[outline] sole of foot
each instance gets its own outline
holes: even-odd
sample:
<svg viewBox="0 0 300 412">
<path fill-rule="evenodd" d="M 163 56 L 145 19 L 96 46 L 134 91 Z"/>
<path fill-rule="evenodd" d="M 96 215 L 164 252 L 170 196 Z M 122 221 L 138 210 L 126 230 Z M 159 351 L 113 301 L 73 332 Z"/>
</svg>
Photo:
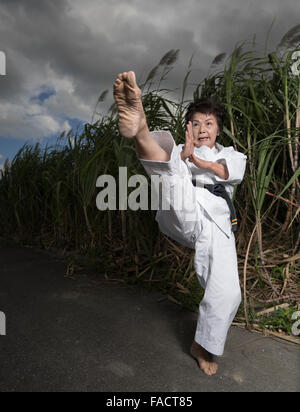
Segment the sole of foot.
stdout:
<svg viewBox="0 0 300 412">
<path fill-rule="evenodd" d="M 146 120 L 141 99 L 141 91 L 136 82 L 136 77 L 134 71 L 120 73 L 114 84 L 114 98 L 117 106 L 119 117 L 119 129 L 122 136 L 126 138 L 135 138 L 141 130 L 146 127 Z"/>
</svg>

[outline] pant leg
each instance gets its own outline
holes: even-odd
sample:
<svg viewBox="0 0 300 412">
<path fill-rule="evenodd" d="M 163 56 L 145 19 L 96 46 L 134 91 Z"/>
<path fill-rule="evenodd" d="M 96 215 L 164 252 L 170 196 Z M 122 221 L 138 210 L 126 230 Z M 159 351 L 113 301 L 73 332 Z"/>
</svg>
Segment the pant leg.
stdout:
<svg viewBox="0 0 300 412">
<path fill-rule="evenodd" d="M 234 235 L 232 232 L 229 240 L 224 234 L 209 217 L 206 213 L 203 219 L 203 230 L 195 245 L 195 267 L 198 279 L 201 285 L 205 290 L 204 296 L 199 306 L 199 315 L 195 337 L 195 341 L 211 353 L 220 356 L 223 354 L 228 331 L 241 302 L 241 291 L 239 281 L 236 248 Z"/>
<path fill-rule="evenodd" d="M 150 132 L 161 147 L 170 154 L 170 160 L 166 162 L 140 159 L 143 166 L 149 176 L 160 176 L 160 188 L 161 196 L 156 195 L 161 198 L 156 218 L 160 229 L 163 233 L 185 246 L 194 248 L 196 239 L 198 238 L 200 231 L 199 222 L 201 214 L 201 210 L 196 198 L 196 193 L 195 188 L 191 182 L 192 178 L 191 173 L 187 165 L 181 160 L 180 151 L 170 133 L 165 131 Z"/>
</svg>

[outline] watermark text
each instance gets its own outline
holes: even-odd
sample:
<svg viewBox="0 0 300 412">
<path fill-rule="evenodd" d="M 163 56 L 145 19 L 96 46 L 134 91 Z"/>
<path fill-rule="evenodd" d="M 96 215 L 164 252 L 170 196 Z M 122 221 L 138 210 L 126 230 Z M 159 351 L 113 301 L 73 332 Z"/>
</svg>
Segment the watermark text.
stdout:
<svg viewBox="0 0 300 412">
<path fill-rule="evenodd" d="M 175 210 L 185 213 L 187 221 L 193 221 L 197 219 L 196 214 L 197 197 L 190 176 L 168 175 L 150 175 L 150 188 L 147 179 L 144 175 L 133 175 L 128 180 L 128 172 L 127 167 L 119 167 L 119 174 L 118 179 L 110 175 L 103 175 L 99 176 L 96 182 L 96 188 L 103 188 L 98 194 L 96 198 L 96 205 L 99 211 L 112 210 L 131 210 L 135 211 L 140 210 Z M 197 186 L 202 187 L 201 182 L 197 182 Z M 128 189 L 135 189 L 130 191 L 130 194 Z"/>
<path fill-rule="evenodd" d="M 295 336 L 299 336 L 300 334 L 300 311 L 297 311 L 292 314 L 292 320 L 296 320 L 297 321 L 293 323 L 292 328 L 292 334 Z"/>
<path fill-rule="evenodd" d="M 0 336 L 5 336 L 6 334 L 6 318 L 5 313 L 0 311 Z"/>
<path fill-rule="evenodd" d="M 6 56 L 4 52 L 2 51 L 0 51 L 0 75 L 6 75 Z"/>
<path fill-rule="evenodd" d="M 293 75 L 298 76 L 299 76 L 300 72 L 300 51 L 297 51 L 292 54 L 292 60 L 295 61 L 292 65 L 291 68 L 291 72 L 292 70 Z"/>
</svg>

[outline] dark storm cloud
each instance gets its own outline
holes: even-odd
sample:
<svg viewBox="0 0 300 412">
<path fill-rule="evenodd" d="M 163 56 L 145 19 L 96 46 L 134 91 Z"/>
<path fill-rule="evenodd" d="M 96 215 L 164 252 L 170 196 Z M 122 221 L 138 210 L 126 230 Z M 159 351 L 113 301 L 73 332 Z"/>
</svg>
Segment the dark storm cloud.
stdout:
<svg viewBox="0 0 300 412">
<path fill-rule="evenodd" d="M 10 66 L 10 72 L 14 75 L 7 78 L 18 82 L 18 78 L 26 77 L 26 72 L 18 64 L 18 54 L 32 61 L 37 69 L 41 68 L 47 64 L 51 65 L 58 74 L 68 74 L 79 78 L 83 81 L 94 80 L 99 58 L 97 51 L 101 44 L 101 55 L 104 61 L 108 61 L 111 53 L 111 46 L 105 35 L 93 36 L 87 26 L 83 25 L 79 19 L 68 16 L 69 7 L 66 1 L 60 0 L 42 1 L 30 0 L 25 2 L 15 0 L 11 1 L 5 1 L 1 6 L 1 17 L 0 38 L 4 39 L 3 48 L 7 50 L 8 62 Z M 10 55 L 10 51 L 17 52 L 15 61 Z M 105 73 L 105 67 L 100 71 Z M 5 82 L 4 87 L 9 84 Z"/>
</svg>

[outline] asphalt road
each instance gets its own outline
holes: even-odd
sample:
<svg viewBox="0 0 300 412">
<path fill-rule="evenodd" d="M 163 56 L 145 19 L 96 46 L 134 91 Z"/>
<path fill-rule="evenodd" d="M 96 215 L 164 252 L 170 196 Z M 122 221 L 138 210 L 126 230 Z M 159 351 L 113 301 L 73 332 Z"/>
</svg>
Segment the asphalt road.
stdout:
<svg viewBox="0 0 300 412">
<path fill-rule="evenodd" d="M 66 264 L 46 253 L 26 248 L 2 245 L 0 251 L 0 311 L 6 314 L 6 336 L 0 336 L 0 392 L 84 391 L 115 392 L 159 391 L 176 392 L 236 392 L 243 391 L 300 392 L 300 346 L 234 327 L 230 329 L 224 356 L 219 358 L 219 373 L 209 378 L 200 371 L 195 361 L 189 354 L 189 348 L 194 336 L 197 315 L 163 299 L 161 294 L 130 286 L 109 283 L 103 279 L 96 280 L 90 276 L 82 275 L 74 280 L 66 277 Z"/>
</svg>

